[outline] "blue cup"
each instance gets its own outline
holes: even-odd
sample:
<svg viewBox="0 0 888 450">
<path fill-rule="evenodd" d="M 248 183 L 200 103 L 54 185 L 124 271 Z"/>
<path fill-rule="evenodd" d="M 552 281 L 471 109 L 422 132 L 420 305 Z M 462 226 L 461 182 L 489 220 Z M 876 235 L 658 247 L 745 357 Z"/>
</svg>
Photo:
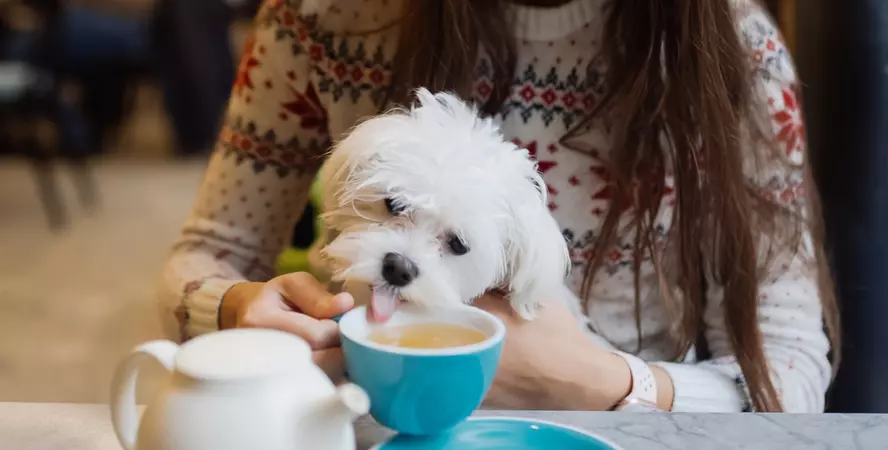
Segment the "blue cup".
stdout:
<svg viewBox="0 0 888 450">
<path fill-rule="evenodd" d="M 479 407 L 491 385 L 500 359 L 506 328 L 498 318 L 482 310 L 470 306 L 440 307 L 432 308 L 404 304 L 385 326 L 430 323 L 445 323 L 471 327 L 484 333 L 488 337 L 484 341 L 466 346 L 435 349 L 414 349 L 381 344 L 371 341 L 369 336 L 376 325 L 368 322 L 365 307 L 359 307 L 345 314 L 339 321 L 342 345 L 348 378 L 367 392 L 371 402 L 370 413 L 380 424 L 404 434 L 417 435 L 429 435 L 443 432 L 455 426 L 468 417 Z"/>
</svg>

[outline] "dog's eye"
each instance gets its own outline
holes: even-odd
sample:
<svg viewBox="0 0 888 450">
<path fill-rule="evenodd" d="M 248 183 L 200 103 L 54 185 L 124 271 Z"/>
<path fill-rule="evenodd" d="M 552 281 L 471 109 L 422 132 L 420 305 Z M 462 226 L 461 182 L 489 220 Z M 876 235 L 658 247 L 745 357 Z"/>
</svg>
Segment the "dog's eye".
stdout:
<svg viewBox="0 0 888 450">
<path fill-rule="evenodd" d="M 469 248 L 466 243 L 461 240 L 457 235 L 450 235 L 448 239 L 448 246 L 453 254 L 458 255 L 463 255 L 469 252 Z"/>
<path fill-rule="evenodd" d="M 385 201 L 385 205 L 388 212 L 393 215 L 398 215 L 404 212 L 406 208 L 404 205 L 391 198 L 387 198 L 383 201 Z"/>
</svg>

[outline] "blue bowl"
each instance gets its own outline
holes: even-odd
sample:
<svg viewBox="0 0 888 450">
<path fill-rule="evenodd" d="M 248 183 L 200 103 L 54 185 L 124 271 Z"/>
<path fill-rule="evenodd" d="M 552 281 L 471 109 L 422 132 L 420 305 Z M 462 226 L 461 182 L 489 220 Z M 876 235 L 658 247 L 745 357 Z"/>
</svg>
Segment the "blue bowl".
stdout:
<svg viewBox="0 0 888 450">
<path fill-rule="evenodd" d="M 376 325 L 368 322 L 365 307 L 359 307 L 344 315 L 339 321 L 342 344 L 348 378 L 367 392 L 371 403 L 370 414 L 381 424 L 400 433 L 410 435 L 431 435 L 446 431 L 470 416 L 481 403 L 492 383 L 500 357 L 506 329 L 500 320 L 485 311 L 468 306 L 430 308 L 408 305 L 400 308 L 387 324 L 394 325 L 432 323 L 450 323 L 472 327 L 484 333 L 488 338 L 480 343 L 460 347 L 437 349 L 412 349 L 379 344 L 369 340 L 368 336 Z"/>
<path fill-rule="evenodd" d="M 517 418 L 490 417 L 488 418 L 472 418 L 441 434 L 433 436 L 416 436 L 398 435 L 383 443 L 374 447 L 373 450 L 474 450 L 478 449 L 491 450 L 537 450 L 541 449 L 564 450 L 620 450 L 619 446 L 600 437 L 581 430 L 549 422 Z"/>
</svg>

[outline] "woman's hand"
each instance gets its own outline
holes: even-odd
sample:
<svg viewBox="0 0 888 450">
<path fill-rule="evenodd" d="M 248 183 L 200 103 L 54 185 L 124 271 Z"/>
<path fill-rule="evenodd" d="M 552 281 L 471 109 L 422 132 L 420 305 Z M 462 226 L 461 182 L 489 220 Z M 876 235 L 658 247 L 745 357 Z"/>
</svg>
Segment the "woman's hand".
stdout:
<svg viewBox="0 0 888 450">
<path fill-rule="evenodd" d="M 565 303 L 558 301 L 549 302 L 533 321 L 525 321 L 512 310 L 507 300 L 497 295 L 489 294 L 478 299 L 474 305 L 499 317 L 506 325 L 506 338 L 501 359 L 493 385 L 484 404 L 496 408 L 543 410 L 609 410 L 629 393 L 631 386 L 631 374 L 627 364 L 618 356 L 597 346 L 586 336 Z"/>
<path fill-rule="evenodd" d="M 354 300 L 349 293 L 331 294 L 310 274 L 300 272 L 279 276 L 265 283 L 247 282 L 236 284 L 223 296 L 219 314 L 220 329 L 237 328 L 270 328 L 295 334 L 305 340 L 312 348 L 314 362 L 336 382 L 343 377 L 344 365 L 339 343 L 338 325 L 330 319 L 353 308 Z"/>
</svg>

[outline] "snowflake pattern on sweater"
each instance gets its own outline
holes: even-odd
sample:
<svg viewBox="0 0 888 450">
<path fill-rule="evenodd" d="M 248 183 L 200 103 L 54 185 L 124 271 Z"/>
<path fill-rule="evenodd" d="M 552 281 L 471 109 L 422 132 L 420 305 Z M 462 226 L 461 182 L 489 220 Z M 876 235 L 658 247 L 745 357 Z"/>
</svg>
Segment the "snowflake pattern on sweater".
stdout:
<svg viewBox="0 0 888 450">
<path fill-rule="evenodd" d="M 307 199 L 310 184 L 331 144 L 359 120 L 384 110 L 398 35 L 396 23 L 402 3 L 394 0 L 330 0 L 324 1 L 266 0 L 244 49 L 226 119 L 195 204 L 166 267 L 162 297 L 169 333 L 185 338 L 215 330 L 220 298 L 229 287 L 242 280 L 266 280 L 273 275 L 274 258 L 283 249 Z M 498 117 L 508 138 L 528 149 L 537 161 L 550 195 L 549 208 L 561 226 L 575 267 L 570 282 L 576 293 L 614 192 L 606 164 L 611 145 L 606 124 L 594 122 L 579 146 L 562 146 L 562 136 L 588 114 L 604 93 L 607 66 L 601 57 L 601 31 L 609 0 L 576 0 L 554 9 L 538 9 L 509 5 L 518 52 L 511 90 Z M 605 256 L 603 272 L 596 279 L 586 305 L 590 327 L 615 347 L 630 352 L 640 347 L 639 357 L 666 368 L 675 383 L 674 411 L 740 411 L 750 409 L 744 380 L 726 338 L 720 287 L 710 286 L 704 315 L 707 344 L 714 358 L 706 361 L 667 361 L 673 342 L 669 317 L 659 298 L 659 281 L 649 257 L 640 265 L 641 343 L 637 342 L 632 264 L 635 239 L 627 230 Z M 787 411 L 822 411 L 824 394 L 831 375 L 815 277 L 804 258 L 808 248 L 781 259 L 760 289 L 759 322 L 774 381 Z M 754 78 L 769 109 L 775 133 L 790 164 L 772 164 L 749 177 L 766 197 L 797 210 L 804 211 L 804 129 L 791 59 L 771 19 L 750 0 L 735 0 L 739 33 L 749 49 Z M 674 184 L 668 172 L 654 241 L 665 262 L 671 255 L 668 242 L 675 199 Z M 474 99 L 484 102 L 492 92 L 490 63 L 482 54 L 475 69 Z"/>
</svg>

